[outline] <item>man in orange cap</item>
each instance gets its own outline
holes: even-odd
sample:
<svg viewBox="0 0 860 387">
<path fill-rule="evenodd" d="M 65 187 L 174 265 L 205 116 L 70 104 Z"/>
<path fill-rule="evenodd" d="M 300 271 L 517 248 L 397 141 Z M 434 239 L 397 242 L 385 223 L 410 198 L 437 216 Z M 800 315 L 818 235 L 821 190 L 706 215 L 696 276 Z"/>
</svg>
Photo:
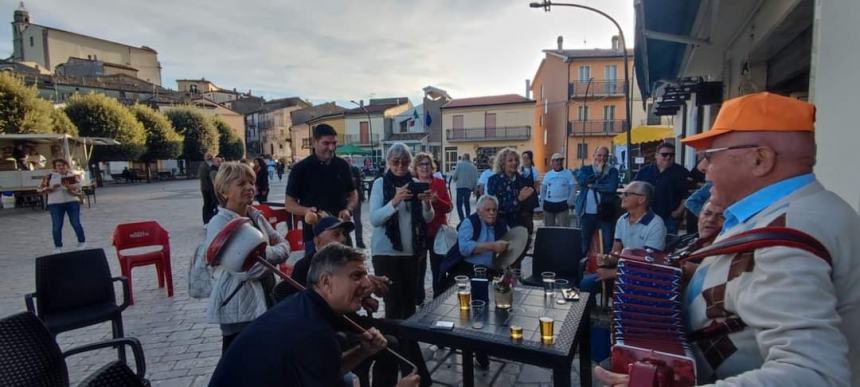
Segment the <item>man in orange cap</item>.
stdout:
<svg viewBox="0 0 860 387">
<path fill-rule="evenodd" d="M 805 102 L 769 93 L 757 93 L 725 101 L 711 131 L 685 138 L 682 142 L 702 153 L 707 179 L 713 182 L 711 202 L 725 208 L 725 224 L 715 243 L 745 231 L 767 227 L 788 227 L 810 235 L 823 245 L 830 257 L 829 261 L 805 250 L 791 247 L 765 247 L 738 254 L 712 256 L 704 259 L 685 289 L 683 305 L 691 334 L 696 335 L 718 327 L 729 328 L 693 342 L 700 384 L 719 382 L 719 386 L 860 386 L 860 291 L 860 219 L 850 206 L 819 183 L 812 172 L 817 157 L 814 135 L 815 107 Z M 611 385 L 626 385 L 626 377 L 597 368 L 594 375 Z"/>
</svg>

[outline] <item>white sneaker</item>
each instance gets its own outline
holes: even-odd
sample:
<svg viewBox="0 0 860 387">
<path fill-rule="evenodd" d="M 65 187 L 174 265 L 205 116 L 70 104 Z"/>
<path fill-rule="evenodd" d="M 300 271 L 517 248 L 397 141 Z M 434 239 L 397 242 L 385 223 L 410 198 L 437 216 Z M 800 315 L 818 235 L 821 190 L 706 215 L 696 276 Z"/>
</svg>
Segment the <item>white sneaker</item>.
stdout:
<svg viewBox="0 0 860 387">
<path fill-rule="evenodd" d="M 62 253 L 62 248 L 60 247 L 55 247 L 53 250 L 53 254 L 57 254 Z"/>
<path fill-rule="evenodd" d="M 85 242 L 79 242 L 76 249 L 78 250 L 82 250 L 87 248 L 87 243 Z"/>
</svg>

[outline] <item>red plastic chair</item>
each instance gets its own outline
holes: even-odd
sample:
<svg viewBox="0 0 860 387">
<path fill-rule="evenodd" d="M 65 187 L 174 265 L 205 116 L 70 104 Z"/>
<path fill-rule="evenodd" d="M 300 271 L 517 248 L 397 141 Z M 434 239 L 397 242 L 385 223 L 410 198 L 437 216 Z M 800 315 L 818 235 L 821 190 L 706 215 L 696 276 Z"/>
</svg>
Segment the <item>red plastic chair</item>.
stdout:
<svg viewBox="0 0 860 387">
<path fill-rule="evenodd" d="M 294 217 L 284 208 L 272 208 L 271 206 L 264 204 L 257 204 L 252 206 L 260 211 L 274 229 L 278 223 L 285 222 L 293 227 L 290 228 L 293 230 L 297 229 L 299 224 L 298 219 Z"/>
<path fill-rule="evenodd" d="M 113 241 L 120 263 L 122 275 L 128 278 L 130 304 L 134 304 L 131 268 L 155 264 L 158 277 L 159 288 L 163 288 L 166 281 L 169 298 L 173 296 L 173 288 L 169 238 L 169 234 L 157 221 L 143 221 L 141 222 L 121 224 L 116 227 L 113 234 Z M 142 253 L 127 253 L 125 250 L 148 246 L 161 246 L 159 250 Z"/>
<path fill-rule="evenodd" d="M 287 232 L 285 239 L 289 242 L 291 252 L 292 251 L 300 251 L 305 250 L 304 242 L 303 237 L 303 229 L 294 229 Z"/>
</svg>

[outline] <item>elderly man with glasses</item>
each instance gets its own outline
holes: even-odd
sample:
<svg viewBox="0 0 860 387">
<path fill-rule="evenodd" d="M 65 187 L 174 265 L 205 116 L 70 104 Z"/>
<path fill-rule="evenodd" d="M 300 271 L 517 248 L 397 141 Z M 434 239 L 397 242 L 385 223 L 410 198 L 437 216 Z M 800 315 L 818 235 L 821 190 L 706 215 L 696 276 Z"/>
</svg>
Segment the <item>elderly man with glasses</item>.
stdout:
<svg viewBox="0 0 860 387">
<path fill-rule="evenodd" d="M 662 143 L 658 147 L 654 163 L 644 167 L 636 175 L 634 180 L 647 182 L 653 185 L 655 189 L 654 200 L 652 204 L 653 211 L 662 218 L 669 234 L 677 234 L 679 219 L 684 213 L 685 209 L 683 201 L 687 192 L 687 178 L 689 174 L 688 170 L 675 162 L 675 145 L 670 143 Z"/>
</svg>

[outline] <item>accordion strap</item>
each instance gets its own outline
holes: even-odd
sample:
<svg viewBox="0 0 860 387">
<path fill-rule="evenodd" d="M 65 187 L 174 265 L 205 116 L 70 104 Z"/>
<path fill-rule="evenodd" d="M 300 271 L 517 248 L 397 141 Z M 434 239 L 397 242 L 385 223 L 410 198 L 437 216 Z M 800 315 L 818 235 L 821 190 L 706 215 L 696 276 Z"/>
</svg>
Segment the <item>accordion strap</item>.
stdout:
<svg viewBox="0 0 860 387">
<path fill-rule="evenodd" d="M 734 254 L 751 251 L 761 248 L 780 246 L 801 249 L 811 253 L 820 258 L 832 267 L 832 258 L 827 249 L 816 239 L 803 231 L 786 227 L 765 227 L 749 230 L 722 240 L 707 247 L 697 250 L 681 260 L 697 262 L 706 257 L 727 254 Z"/>
</svg>

